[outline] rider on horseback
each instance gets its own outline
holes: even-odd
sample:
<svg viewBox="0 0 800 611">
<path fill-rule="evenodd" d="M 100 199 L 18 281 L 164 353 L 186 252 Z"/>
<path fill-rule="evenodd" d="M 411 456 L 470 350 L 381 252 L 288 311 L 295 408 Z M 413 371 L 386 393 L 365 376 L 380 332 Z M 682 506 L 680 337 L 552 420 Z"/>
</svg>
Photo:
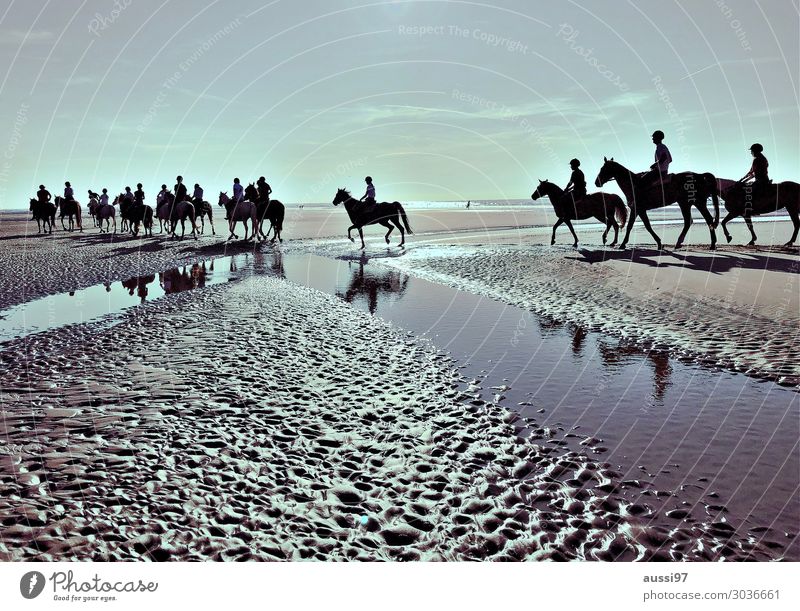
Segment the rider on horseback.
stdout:
<svg viewBox="0 0 800 611">
<path fill-rule="evenodd" d="M 109 197 L 107 193 L 107 189 L 103 187 L 102 192 L 102 193 L 99 198 L 99 203 L 101 207 L 109 204 L 108 199 L 109 201 Z"/>
<path fill-rule="evenodd" d="M 579 168 L 581 162 L 577 159 L 572 159 L 570 162 L 570 166 L 572 170 L 570 181 L 566 186 L 564 195 L 570 195 L 574 204 L 584 198 L 587 194 L 585 177 L 583 173 Z"/>
<path fill-rule="evenodd" d="M 187 197 L 187 189 L 183 182 L 183 177 L 179 175 L 176 178 L 176 183 L 174 187 L 175 199 L 175 203 L 183 202 Z"/>
<path fill-rule="evenodd" d="M 37 199 L 40 204 L 46 203 L 50 201 L 52 197 L 50 193 L 46 189 L 44 185 L 39 185 L 39 189 L 37 192 Z M 35 216 L 30 220 L 35 220 Z"/>
<path fill-rule="evenodd" d="M 166 184 L 161 184 L 161 191 L 157 195 L 156 202 L 158 207 L 163 203 L 167 201 L 167 197 L 169 193 L 168 189 Z"/>
<path fill-rule="evenodd" d="M 264 202 L 269 202 L 269 197 L 272 192 L 270 185 L 266 181 L 264 176 L 261 176 L 257 182 L 257 187 L 259 199 Z"/>
<path fill-rule="evenodd" d="M 652 135 L 652 141 L 656 145 L 655 152 L 655 162 L 650 167 L 650 171 L 646 172 L 641 178 L 640 184 L 646 188 L 658 185 L 663 186 L 668 180 L 668 169 L 672 159 L 669 149 L 663 142 L 665 136 L 662 130 L 656 130 Z"/>
<path fill-rule="evenodd" d="M 204 191 L 198 182 L 194 184 L 194 189 L 192 198 L 192 202 L 196 205 L 203 205 L 203 201 Z"/>
<path fill-rule="evenodd" d="M 69 181 L 68 180 L 65 184 L 64 195 L 64 199 L 68 201 L 73 201 L 74 197 L 73 190 Z"/>
<path fill-rule="evenodd" d="M 364 179 L 367 185 L 365 194 L 361 197 L 359 201 L 364 201 L 368 204 L 376 204 L 376 192 L 375 187 L 373 184 L 373 180 L 371 176 L 368 176 Z"/>
<path fill-rule="evenodd" d="M 142 188 L 142 183 L 137 183 L 137 189 L 134 193 L 134 199 L 136 207 L 143 207 L 144 205 L 145 194 Z"/>
<path fill-rule="evenodd" d="M 759 197 L 763 194 L 767 192 L 768 186 L 773 182 L 769 179 L 768 172 L 768 160 L 763 154 L 763 146 L 759 143 L 754 143 L 750 148 L 753 159 L 750 171 L 738 182 L 745 183 L 752 178 L 753 182 L 748 185 L 751 189 L 751 194 L 753 198 Z"/>
</svg>

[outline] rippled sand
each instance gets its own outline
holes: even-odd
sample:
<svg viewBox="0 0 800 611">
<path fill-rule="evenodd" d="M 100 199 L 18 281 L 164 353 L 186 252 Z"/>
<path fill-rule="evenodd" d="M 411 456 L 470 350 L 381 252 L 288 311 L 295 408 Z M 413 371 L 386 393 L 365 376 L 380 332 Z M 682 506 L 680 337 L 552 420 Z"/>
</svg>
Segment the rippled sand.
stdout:
<svg viewBox="0 0 800 611">
<path fill-rule="evenodd" d="M 768 559 L 781 558 L 795 533 L 774 532 L 768 524 L 732 524 L 725 519 L 724 499 L 707 507 L 704 519 L 692 518 L 679 493 L 657 490 L 646 480 L 624 480 L 613 466 L 599 461 L 600 439 L 527 421 L 508 409 L 473 398 L 452 362 L 402 332 L 330 296 L 269 276 L 257 276 L 190 292 L 169 295 L 127 311 L 114 327 L 97 323 L 68 326 L 0 345 L 2 416 L 0 424 L 0 560 L 144 559 L 217 560 L 363 560 Z M 185 246 L 117 253 L 105 264 L 100 243 L 79 257 L 102 261 L 74 273 L 86 284 L 178 258 Z M 44 292 L 62 281 L 73 250 L 59 246 L 29 258 Z M 566 437 L 581 437 L 583 452 L 566 450 Z M 16 300 L 6 283 L 1 290 L 6 303 Z"/>
</svg>

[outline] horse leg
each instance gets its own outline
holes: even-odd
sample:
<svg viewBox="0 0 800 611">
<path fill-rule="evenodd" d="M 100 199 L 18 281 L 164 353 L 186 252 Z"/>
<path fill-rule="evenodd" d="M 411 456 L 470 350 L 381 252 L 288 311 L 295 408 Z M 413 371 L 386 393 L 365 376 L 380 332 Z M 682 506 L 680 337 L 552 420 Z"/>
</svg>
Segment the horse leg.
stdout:
<svg viewBox="0 0 800 611">
<path fill-rule="evenodd" d="M 388 245 L 390 241 L 389 237 L 392 232 L 394 228 L 394 225 L 392 224 L 387 220 L 385 220 L 378 222 L 383 226 L 388 228 L 388 231 L 385 236 L 385 240 Z M 398 222 L 394 220 L 395 224 Z"/>
<path fill-rule="evenodd" d="M 793 246 L 797 238 L 798 234 L 800 230 L 800 205 L 794 204 L 796 205 L 791 204 L 785 207 L 793 223 L 794 227 L 793 233 L 791 239 L 783 246 L 789 247 Z"/>
<path fill-rule="evenodd" d="M 348 228 L 348 239 L 352 242 L 354 242 L 354 238 L 351 236 L 351 232 L 353 229 L 357 229 L 356 225 L 353 225 Z"/>
<path fill-rule="evenodd" d="M 610 245 L 610 247 L 614 247 L 617 243 L 619 231 L 619 225 L 613 216 L 612 216 L 610 220 L 610 222 L 614 230 L 614 238 Z"/>
<path fill-rule="evenodd" d="M 746 212 L 743 216 L 746 224 L 750 232 L 751 236 L 751 241 L 746 245 L 750 246 L 754 246 L 757 240 L 757 237 L 754 231 L 754 229 L 752 224 L 751 215 Z"/>
<path fill-rule="evenodd" d="M 650 223 L 648 215 L 646 210 L 642 210 L 640 213 L 640 216 L 644 225 L 646 229 L 650 234 L 656 242 L 658 250 L 662 250 L 662 243 L 658 235 L 654 231 Z"/>
<path fill-rule="evenodd" d="M 627 224 L 625 235 L 618 249 L 624 250 L 627 246 L 632 229 L 636 218 L 638 213 L 634 206 L 629 206 L 630 212 L 629 216 L 629 220 Z"/>
<path fill-rule="evenodd" d="M 691 211 L 691 207 L 688 203 L 684 204 L 680 204 L 680 208 L 684 221 L 684 226 L 676 242 L 675 249 L 679 249 L 682 245 L 685 237 L 692 223 Z"/>
<path fill-rule="evenodd" d="M 404 247 L 405 241 L 405 231 L 403 226 L 402 223 L 399 218 L 395 221 L 393 221 L 397 229 L 400 231 L 401 235 L 401 240 L 398 245 L 400 247 Z"/>
<path fill-rule="evenodd" d="M 578 244 L 578 238 L 576 233 L 575 232 L 570 219 L 565 217 L 564 221 L 567 226 L 569 229 L 574 239 L 574 243 L 572 247 L 577 248 Z"/>
<path fill-rule="evenodd" d="M 606 228 L 602 235 L 602 242 L 605 246 L 607 242 L 607 236 L 609 232 L 611 227 L 611 223 L 613 219 L 613 214 L 609 217 L 607 213 L 604 218 L 598 214 L 594 215 L 594 218 L 598 220 L 601 224 L 605 224 Z"/>
<path fill-rule="evenodd" d="M 710 250 L 715 250 L 717 241 L 715 227 L 714 219 L 710 213 L 705 202 L 702 202 L 694 204 L 700 212 L 709 227 L 710 237 Z"/>
<path fill-rule="evenodd" d="M 359 234 L 361 241 L 362 245 L 361 250 L 364 250 L 365 248 L 364 238 L 363 235 L 363 231 L 362 227 L 358 227 Z"/>
<path fill-rule="evenodd" d="M 551 241 L 551 245 L 554 245 L 556 242 L 556 231 L 559 226 L 564 222 L 563 219 L 559 218 L 553 227 Z"/>
<path fill-rule="evenodd" d="M 725 236 L 728 243 L 732 242 L 732 237 L 727 228 L 727 223 L 738 215 L 733 212 L 728 212 L 724 219 L 723 219 L 721 223 L 723 230 Z"/>
</svg>

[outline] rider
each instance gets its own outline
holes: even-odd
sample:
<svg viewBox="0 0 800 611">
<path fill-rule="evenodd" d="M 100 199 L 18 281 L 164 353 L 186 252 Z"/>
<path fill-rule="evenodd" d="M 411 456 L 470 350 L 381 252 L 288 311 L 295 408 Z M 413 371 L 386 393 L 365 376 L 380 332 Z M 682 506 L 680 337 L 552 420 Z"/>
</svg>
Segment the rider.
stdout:
<svg viewBox="0 0 800 611">
<path fill-rule="evenodd" d="M 68 201 L 73 201 L 74 197 L 73 190 L 69 181 L 68 180 L 65 184 L 64 195 L 64 199 Z"/>
<path fill-rule="evenodd" d="M 269 202 L 269 197 L 272 192 L 270 185 L 266 181 L 264 176 L 261 176 L 257 182 L 257 188 L 260 199 L 265 202 Z"/>
<path fill-rule="evenodd" d="M 192 200 L 195 205 L 202 205 L 203 201 L 204 191 L 198 182 L 194 184 L 194 189 L 193 193 Z"/>
<path fill-rule="evenodd" d="M 175 197 L 175 203 L 183 202 L 187 197 L 187 189 L 183 182 L 183 177 L 179 175 L 176 178 L 177 183 L 174 187 Z"/>
<path fill-rule="evenodd" d="M 656 130 L 652 135 L 652 142 L 656 145 L 655 152 L 655 162 L 650 166 L 650 170 L 642 176 L 641 183 L 647 187 L 666 183 L 668 179 L 668 169 L 672 159 L 669 149 L 663 142 L 665 136 L 662 130 Z"/>
<path fill-rule="evenodd" d="M 572 196 L 573 204 L 586 196 L 586 183 L 584 174 L 579 168 L 581 162 L 577 159 L 572 159 L 570 162 L 570 166 L 572 170 L 571 178 L 565 189 L 565 194 L 569 194 Z"/>
<path fill-rule="evenodd" d="M 238 177 L 234 178 L 233 191 L 233 201 L 236 205 L 244 201 L 244 190 Z"/>
<path fill-rule="evenodd" d="M 102 192 L 102 193 L 99 198 L 99 203 L 101 207 L 107 205 L 109 205 L 109 197 L 107 193 L 107 189 L 103 187 Z"/>
<path fill-rule="evenodd" d="M 753 198 L 758 197 L 765 192 L 767 188 L 771 183 L 768 174 L 768 160 L 763 154 L 763 146 L 759 143 L 754 143 L 749 149 L 753 157 L 752 165 L 750 171 L 738 182 L 745 182 L 752 178 L 753 180 L 751 193 Z"/>
<path fill-rule="evenodd" d="M 373 180 L 371 176 L 365 177 L 365 181 L 367 185 L 365 194 L 361 197 L 359 201 L 364 201 L 370 204 L 376 204 L 376 198 L 375 200 L 376 192 L 375 187 L 373 184 Z"/>
<path fill-rule="evenodd" d="M 142 183 L 137 183 L 137 189 L 134 193 L 134 198 L 136 206 L 140 207 L 144 206 L 145 194 L 142 188 Z"/>
<path fill-rule="evenodd" d="M 161 184 L 161 191 L 157 195 L 157 207 L 164 202 L 167 201 L 168 192 L 166 184 Z"/>
<path fill-rule="evenodd" d="M 52 197 L 50 193 L 46 189 L 44 185 L 39 185 L 39 189 L 36 194 L 37 200 L 41 205 L 50 201 Z M 30 220 L 35 220 L 35 212 L 34 215 Z"/>
<path fill-rule="evenodd" d="M 133 204 L 135 200 L 134 194 L 131 192 L 131 188 L 128 186 L 125 187 L 125 192 L 123 195 L 122 199 L 130 204 Z"/>
</svg>

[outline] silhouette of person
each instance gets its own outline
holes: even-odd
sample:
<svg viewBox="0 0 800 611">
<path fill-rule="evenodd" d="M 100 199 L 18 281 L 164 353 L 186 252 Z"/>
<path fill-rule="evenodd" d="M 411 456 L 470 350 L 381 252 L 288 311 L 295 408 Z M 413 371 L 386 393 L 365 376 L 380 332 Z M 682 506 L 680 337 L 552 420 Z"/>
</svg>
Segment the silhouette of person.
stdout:
<svg viewBox="0 0 800 611">
<path fill-rule="evenodd" d="M 168 194 L 167 185 L 162 183 L 161 190 L 157 195 L 157 207 L 163 203 L 167 201 Z"/>
<path fill-rule="evenodd" d="M 142 184 L 137 182 L 137 189 L 134 193 L 134 198 L 136 206 L 139 207 L 145 206 L 144 205 L 145 194 L 142 188 Z"/>
<path fill-rule="evenodd" d="M 109 204 L 109 197 L 107 193 L 107 188 L 103 188 L 102 193 L 99 197 L 99 202 L 100 206 L 110 205 Z"/>
<path fill-rule="evenodd" d="M 73 190 L 69 181 L 68 180 L 65 184 L 64 195 L 64 199 L 68 201 L 73 201 L 74 199 L 74 195 Z"/>
<path fill-rule="evenodd" d="M 174 187 L 175 199 L 175 203 L 183 202 L 187 197 L 187 189 L 183 182 L 183 177 L 179 175 L 175 178 L 177 182 Z"/>
<path fill-rule="evenodd" d="M 261 176 L 257 182 L 257 188 L 260 199 L 264 202 L 269 202 L 269 197 L 272 192 L 270 185 L 266 181 L 264 176 Z"/>
<path fill-rule="evenodd" d="M 467 210 L 468 209 L 470 208 L 471 200 L 469 200 L 466 205 Z"/>
<path fill-rule="evenodd" d="M 656 161 L 650 166 L 650 170 L 642 178 L 641 183 L 645 186 L 653 186 L 659 183 L 663 185 L 668 180 L 668 171 L 672 158 L 669 150 L 663 142 L 665 136 L 662 130 L 656 130 L 652 135 L 652 142 L 656 145 L 654 157 Z"/>
<path fill-rule="evenodd" d="M 753 161 L 749 172 L 738 182 L 745 182 L 752 178 L 753 179 L 751 192 L 753 198 L 759 197 L 767 191 L 767 187 L 771 184 L 768 174 L 768 161 L 763 152 L 763 146 L 759 143 L 754 143 L 749 149 L 753 157 Z"/>
<path fill-rule="evenodd" d="M 192 200 L 194 204 L 202 204 L 203 202 L 204 191 L 198 182 L 194 184 L 194 189 L 193 193 Z"/>
<path fill-rule="evenodd" d="M 365 181 L 367 185 L 365 194 L 361 197 L 359 201 L 364 201 L 369 204 L 376 204 L 376 192 L 372 177 L 370 176 L 365 177 Z"/>
<path fill-rule="evenodd" d="M 46 203 L 51 201 L 52 197 L 49 191 L 45 187 L 44 185 L 39 185 L 39 189 L 37 192 L 37 200 L 41 203 Z"/>
<path fill-rule="evenodd" d="M 581 162 L 577 159 L 572 159 L 570 162 L 570 166 L 572 170 L 570 180 L 565 188 L 565 194 L 570 194 L 574 203 L 580 200 L 586 196 L 586 182 L 584 174 L 579 168 Z"/>
<path fill-rule="evenodd" d="M 244 190 L 238 177 L 234 178 L 233 191 L 233 202 L 237 204 L 244 201 Z"/>
</svg>

